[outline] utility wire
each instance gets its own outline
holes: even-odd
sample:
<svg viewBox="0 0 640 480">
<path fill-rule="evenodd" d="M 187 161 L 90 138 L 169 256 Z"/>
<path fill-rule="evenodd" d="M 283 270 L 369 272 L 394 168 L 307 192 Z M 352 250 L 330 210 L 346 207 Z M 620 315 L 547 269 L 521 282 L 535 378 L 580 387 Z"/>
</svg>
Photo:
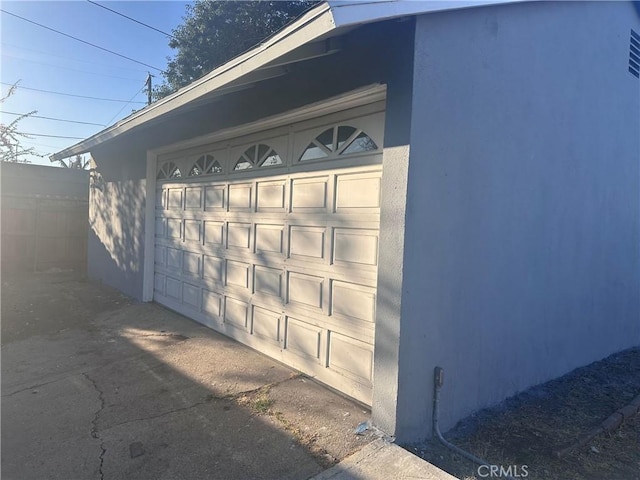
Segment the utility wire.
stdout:
<svg viewBox="0 0 640 480">
<path fill-rule="evenodd" d="M 153 69 L 158 71 L 163 72 L 163 70 L 118 53 L 113 51 L 89 42 L 78 38 L 60 31 L 36 22 L 23 17 L 0 8 L 0 11 L 7 14 L 15 17 L 27 22 L 41 27 L 59 34 L 72 39 L 91 46 L 126 59 Z"/>
<path fill-rule="evenodd" d="M 63 147 L 40 143 L 41 142 L 32 142 L 25 140 L 20 139 L 20 143 L 21 143 L 42 147 L 47 147 L 59 150 L 61 150 Z"/>
<path fill-rule="evenodd" d="M 111 9 L 105 6 L 91 0 L 86 0 L 90 3 L 94 5 L 109 11 L 120 16 L 153 30 L 169 37 L 174 38 L 173 35 L 170 34 L 133 18 L 121 13 Z"/>
<path fill-rule="evenodd" d="M 42 137 L 54 138 L 67 139 L 82 140 L 85 138 L 83 137 L 77 137 L 65 136 L 53 135 L 43 134 L 33 133 L 21 132 L 21 134 L 25 136 Z"/>
<path fill-rule="evenodd" d="M 87 60 L 83 60 L 66 56 L 35 49 L 28 48 L 10 43 L 2 41 L 1 40 L 0 45 L 5 46 L 17 48 L 23 50 L 46 55 L 49 57 L 55 57 L 64 59 L 76 62 L 94 65 L 98 65 L 102 67 L 107 67 L 111 69 L 130 70 L 128 71 L 142 72 L 146 73 L 148 70 L 137 68 L 111 65 L 107 65 L 102 62 L 98 62 Z"/>
<path fill-rule="evenodd" d="M 20 89 L 31 90 L 45 93 L 54 94 L 73 97 L 90 99 L 95 100 L 115 102 L 122 103 L 133 103 L 144 104 L 147 102 L 132 102 L 130 99 L 129 101 L 116 99 L 103 98 L 99 97 L 87 96 L 65 93 L 33 88 L 21 86 L 19 86 Z M 13 86 L 13 84 L 2 82 L 0 84 L 9 86 Z"/>
<path fill-rule="evenodd" d="M 64 119 L 58 118 L 50 117 L 35 115 L 21 114 L 13 112 L 0 111 L 1 114 L 13 115 L 18 116 L 28 115 L 29 118 L 36 118 L 56 121 L 72 123 L 79 124 L 92 125 L 104 127 L 107 125 L 97 123 L 78 121 Z"/>
<path fill-rule="evenodd" d="M 40 61 L 33 60 L 26 58 L 9 54 L 5 52 L 0 52 L 3 57 L 9 57 L 17 59 L 17 60 L 47 66 L 51 68 L 55 68 L 60 69 L 98 76 L 138 82 L 140 79 L 135 79 L 128 77 L 124 77 L 101 73 L 78 69 L 73 68 Z"/>
<path fill-rule="evenodd" d="M 133 99 L 140 93 L 144 90 L 144 87 L 136 91 L 136 92 L 131 98 L 131 100 L 122 107 L 107 123 L 107 125 L 110 125 L 113 121 L 124 109 L 129 103 L 144 103 L 142 102 L 133 102 Z"/>
</svg>

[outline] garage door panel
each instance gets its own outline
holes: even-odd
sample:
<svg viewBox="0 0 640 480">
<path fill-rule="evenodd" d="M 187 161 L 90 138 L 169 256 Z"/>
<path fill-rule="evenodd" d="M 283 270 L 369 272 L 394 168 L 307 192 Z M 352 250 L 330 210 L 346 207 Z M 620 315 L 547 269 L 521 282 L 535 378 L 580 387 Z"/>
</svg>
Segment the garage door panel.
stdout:
<svg viewBox="0 0 640 480">
<path fill-rule="evenodd" d="M 283 254 L 284 250 L 284 225 L 265 224 L 257 223 L 255 226 L 255 253 L 260 254 Z"/>
<path fill-rule="evenodd" d="M 329 355 L 328 364 L 329 368 L 360 381 L 369 383 L 372 379 L 373 367 L 373 346 L 371 345 L 335 332 L 329 332 L 328 337 Z"/>
<path fill-rule="evenodd" d="M 267 267 L 265 266 L 256 265 L 254 268 L 254 293 L 280 298 L 282 297 L 283 273 L 281 269 Z"/>
<path fill-rule="evenodd" d="M 209 290 L 203 287 L 202 292 L 202 310 L 212 316 L 218 318 L 222 316 L 222 309 L 223 295 Z"/>
<path fill-rule="evenodd" d="M 338 281 L 332 281 L 331 308 L 331 313 L 338 316 L 371 322 L 375 322 L 375 308 L 376 298 L 375 289 L 356 284 Z"/>
<path fill-rule="evenodd" d="M 182 299 L 183 303 L 196 310 L 200 310 L 201 288 L 198 286 L 187 283 L 183 283 L 183 288 Z"/>
<path fill-rule="evenodd" d="M 320 362 L 322 329 L 296 319 L 288 317 L 286 321 L 286 326 L 285 349 L 303 357 L 309 358 Z"/>
<path fill-rule="evenodd" d="M 243 184 L 229 184 L 229 211 L 252 211 L 253 183 L 245 183 Z"/>
<path fill-rule="evenodd" d="M 227 296 L 225 299 L 224 322 L 232 326 L 243 330 L 247 330 L 249 314 L 249 306 L 246 302 Z"/>
<path fill-rule="evenodd" d="M 312 227 L 308 226 L 292 225 L 289 231 L 289 257 L 295 259 L 317 261 L 321 261 L 325 259 L 325 240 L 326 228 L 322 227 Z"/>
<path fill-rule="evenodd" d="M 202 189 L 201 185 L 196 187 L 187 187 L 185 190 L 185 209 L 202 209 Z"/>
<path fill-rule="evenodd" d="M 165 189 L 160 188 L 156 190 L 156 209 L 159 210 L 164 210 L 166 207 L 166 202 L 167 190 Z"/>
<path fill-rule="evenodd" d="M 364 212 L 379 211 L 381 195 L 380 175 L 376 172 L 364 174 L 345 174 L 336 176 L 336 193 L 335 210 L 337 213 L 344 212 Z"/>
<path fill-rule="evenodd" d="M 167 205 L 168 210 L 182 210 L 183 205 L 182 203 L 183 199 L 183 195 L 184 189 L 182 188 L 168 188 Z"/>
<path fill-rule="evenodd" d="M 166 219 L 164 218 L 158 217 L 156 218 L 155 227 L 155 234 L 156 238 L 165 238 L 166 236 Z"/>
<path fill-rule="evenodd" d="M 272 311 L 258 306 L 253 306 L 252 325 L 252 334 L 269 342 L 278 344 L 281 340 L 282 317 L 281 313 Z"/>
<path fill-rule="evenodd" d="M 170 239 L 182 239 L 182 218 L 166 218 L 166 237 Z"/>
<path fill-rule="evenodd" d="M 182 260 L 182 270 L 184 274 L 200 276 L 201 270 L 202 255 L 198 253 L 183 251 Z"/>
<path fill-rule="evenodd" d="M 154 263 L 157 265 L 162 266 L 166 265 L 166 247 L 165 247 L 161 245 L 156 245 L 154 253 Z"/>
<path fill-rule="evenodd" d="M 208 246 L 215 246 L 222 247 L 224 243 L 224 221 L 205 220 L 203 229 L 204 233 L 204 244 Z"/>
<path fill-rule="evenodd" d="M 286 197 L 285 191 L 286 183 L 283 179 L 278 181 L 266 181 L 257 183 L 257 201 L 256 203 L 258 212 L 284 212 Z"/>
<path fill-rule="evenodd" d="M 258 133 L 211 146 L 210 151 L 223 151 L 224 172 L 204 176 L 161 180 L 156 202 L 155 268 L 154 289 L 157 300 L 196 320 L 293 366 L 365 402 L 371 402 L 380 211 L 381 150 L 364 149 L 353 154 L 345 145 L 353 143 L 353 138 L 373 136 L 377 145 L 382 128 L 374 129 L 374 123 L 336 123 L 324 126 L 325 118 L 290 130 L 276 149 L 282 164 L 264 166 L 262 161 L 269 136 Z M 310 143 L 316 144 L 325 131 L 334 132 L 320 148 L 327 155 L 322 158 L 299 160 Z M 296 157 L 289 157 L 287 145 L 296 145 L 296 134 L 308 130 L 313 134 L 297 150 Z M 240 156 L 252 166 L 236 173 L 232 168 Z M 168 161 L 180 157 L 179 152 L 173 152 Z M 182 163 L 194 153 L 188 150 Z"/>
<path fill-rule="evenodd" d="M 165 284 L 166 292 L 166 296 L 181 301 L 182 299 L 182 280 L 167 276 Z"/>
<path fill-rule="evenodd" d="M 227 248 L 236 249 L 242 249 L 249 250 L 251 238 L 251 223 L 228 222 L 227 227 Z"/>
<path fill-rule="evenodd" d="M 250 264 L 230 260 L 226 260 L 226 280 L 225 285 L 229 286 L 245 288 L 249 288 L 249 276 Z"/>
<path fill-rule="evenodd" d="M 163 274 L 155 273 L 154 278 L 154 290 L 161 295 L 165 296 L 165 284 L 166 278 Z"/>
<path fill-rule="evenodd" d="M 321 310 L 323 303 L 324 278 L 295 272 L 289 272 L 287 278 L 287 299 L 289 303 L 294 303 L 300 306 Z"/>
<path fill-rule="evenodd" d="M 365 229 L 333 228 L 333 253 L 332 258 L 335 263 L 354 264 L 366 265 L 373 267 L 377 266 L 378 256 L 378 247 L 379 235 L 377 229 Z"/>
<path fill-rule="evenodd" d="M 205 187 L 205 191 L 204 200 L 205 198 L 204 209 L 206 211 L 224 211 L 226 208 L 226 204 L 225 200 L 226 196 L 226 184 L 222 185 L 217 185 L 209 186 Z"/>
<path fill-rule="evenodd" d="M 167 248 L 167 252 L 166 256 L 167 260 L 167 268 L 179 271 L 182 269 L 182 250 L 175 248 Z"/>
<path fill-rule="evenodd" d="M 318 177 L 316 178 L 307 178 L 293 179 L 291 183 L 291 212 L 326 212 L 328 208 L 328 187 L 329 177 Z"/>
<path fill-rule="evenodd" d="M 184 223 L 184 240 L 188 242 L 201 242 L 201 220 L 195 220 L 191 219 L 187 220 L 185 218 Z"/>
<path fill-rule="evenodd" d="M 204 255 L 203 260 L 203 277 L 211 280 L 222 285 L 224 282 L 225 260 L 219 257 L 208 255 Z"/>
</svg>

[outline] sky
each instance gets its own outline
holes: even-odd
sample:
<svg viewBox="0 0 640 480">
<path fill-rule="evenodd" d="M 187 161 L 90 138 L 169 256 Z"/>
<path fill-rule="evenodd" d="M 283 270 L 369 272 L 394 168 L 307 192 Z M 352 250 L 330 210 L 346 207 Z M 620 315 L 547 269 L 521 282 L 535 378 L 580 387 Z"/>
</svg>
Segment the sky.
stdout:
<svg viewBox="0 0 640 480">
<path fill-rule="evenodd" d="M 169 37 L 111 12 L 85 0 L 63 1 L 0 1 L 0 9 L 99 46 L 135 60 L 129 60 L 77 41 L 0 11 L 0 75 L 2 98 L 6 95 L 11 85 L 19 81 L 17 91 L 0 105 L 0 122 L 6 124 L 16 119 L 16 115 L 37 110 L 35 115 L 83 123 L 75 123 L 31 117 L 20 120 L 19 131 L 31 134 L 29 139 L 22 140 L 25 147 L 32 147 L 44 157 L 31 156 L 26 158 L 35 164 L 51 165 L 48 156 L 98 132 L 146 105 L 147 95 L 144 89 L 148 73 L 154 74 L 154 85 L 162 83 L 161 70 L 167 66 L 167 57 L 176 54 L 168 45 Z M 99 4 L 140 21 L 169 34 L 182 23 L 188 1 L 106 1 L 94 0 Z M 47 93 L 36 90 L 45 90 L 58 93 Z M 82 98 L 59 93 L 88 97 Z"/>
</svg>

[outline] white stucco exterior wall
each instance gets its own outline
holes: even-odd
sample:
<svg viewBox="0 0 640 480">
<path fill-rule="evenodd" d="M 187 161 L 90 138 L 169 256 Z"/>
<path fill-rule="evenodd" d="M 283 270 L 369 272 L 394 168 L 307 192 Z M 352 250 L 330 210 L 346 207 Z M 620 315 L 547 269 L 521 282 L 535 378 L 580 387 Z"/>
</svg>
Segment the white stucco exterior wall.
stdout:
<svg viewBox="0 0 640 480">
<path fill-rule="evenodd" d="M 413 100 L 403 268 L 396 433 L 400 442 L 418 441 L 430 433 L 433 369 L 437 364 L 445 369 L 440 423 L 444 431 L 475 410 L 496 403 L 517 392 L 628 347 L 640 344 L 640 195 L 640 82 L 628 72 L 630 28 L 640 32 L 640 20 L 631 2 L 544 2 L 506 5 L 421 16 L 416 26 Z"/>
</svg>

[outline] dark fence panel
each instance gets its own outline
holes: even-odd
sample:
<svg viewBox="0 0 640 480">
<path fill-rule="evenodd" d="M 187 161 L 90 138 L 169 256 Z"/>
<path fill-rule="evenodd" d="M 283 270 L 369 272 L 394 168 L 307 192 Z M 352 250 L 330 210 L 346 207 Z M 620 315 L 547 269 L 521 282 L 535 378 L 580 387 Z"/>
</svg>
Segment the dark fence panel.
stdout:
<svg viewBox="0 0 640 480">
<path fill-rule="evenodd" d="M 85 271 L 87 262 L 88 212 L 88 172 L 84 171 L 33 165 L 0 163 L 1 197 L 1 267 L 3 272 L 22 271 L 40 271 L 52 268 L 71 269 Z"/>
</svg>

